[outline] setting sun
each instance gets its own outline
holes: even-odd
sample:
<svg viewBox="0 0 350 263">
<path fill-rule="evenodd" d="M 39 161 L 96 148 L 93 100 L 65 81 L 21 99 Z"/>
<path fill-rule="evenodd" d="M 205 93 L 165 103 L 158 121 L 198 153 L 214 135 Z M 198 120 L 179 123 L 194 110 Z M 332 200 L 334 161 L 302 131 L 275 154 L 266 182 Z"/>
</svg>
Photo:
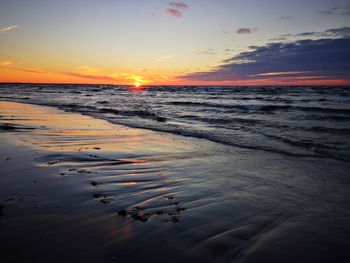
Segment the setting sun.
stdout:
<svg viewBox="0 0 350 263">
<path fill-rule="evenodd" d="M 139 82 L 135 82 L 134 85 L 136 88 L 140 87 L 141 85 L 141 83 Z"/>
</svg>

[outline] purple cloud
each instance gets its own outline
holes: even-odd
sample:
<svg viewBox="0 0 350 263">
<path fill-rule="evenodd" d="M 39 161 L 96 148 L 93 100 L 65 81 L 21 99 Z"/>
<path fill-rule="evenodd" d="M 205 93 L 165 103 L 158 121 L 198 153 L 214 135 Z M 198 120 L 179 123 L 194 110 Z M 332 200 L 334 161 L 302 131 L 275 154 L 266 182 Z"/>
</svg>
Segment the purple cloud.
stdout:
<svg viewBox="0 0 350 263">
<path fill-rule="evenodd" d="M 236 31 L 236 33 L 241 34 L 248 34 L 252 32 L 253 31 L 249 28 L 241 27 L 243 28 L 238 28 Z"/>
<path fill-rule="evenodd" d="M 182 17 L 182 12 L 180 12 L 180 11 L 176 9 L 169 8 L 165 10 L 166 13 L 172 16 L 178 17 Z"/>
<path fill-rule="evenodd" d="M 188 5 L 186 3 L 180 2 L 170 2 L 168 5 L 170 6 L 164 11 L 169 15 L 177 17 L 181 17 L 183 16 L 183 12 L 188 8 Z"/>
</svg>

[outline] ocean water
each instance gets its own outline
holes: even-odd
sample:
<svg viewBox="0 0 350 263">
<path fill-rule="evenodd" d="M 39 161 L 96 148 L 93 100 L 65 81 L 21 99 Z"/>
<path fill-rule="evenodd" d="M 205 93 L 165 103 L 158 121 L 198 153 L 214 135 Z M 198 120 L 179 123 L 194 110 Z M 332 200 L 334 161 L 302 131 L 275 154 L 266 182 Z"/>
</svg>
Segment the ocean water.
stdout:
<svg viewBox="0 0 350 263">
<path fill-rule="evenodd" d="M 54 229 L 69 241 L 68 249 L 72 252 L 74 236 L 79 235 L 77 248 L 84 252 L 92 250 L 95 256 L 99 255 L 98 246 L 117 251 L 117 261 L 138 262 L 148 260 L 154 262 L 288 262 L 349 262 L 350 216 L 349 107 L 349 92 L 347 87 L 151 87 L 136 91 L 129 87 L 103 86 L 28 85 L 2 84 L 0 100 L 20 101 L 26 104 L 0 102 L 0 124 L 1 136 L 0 171 L 3 189 L 0 193 L 0 200 L 23 200 L 8 205 L 24 212 L 25 216 L 19 216 L 11 223 L 11 217 L 4 225 L 0 242 L 5 252 L 10 254 L 9 244 L 18 252 L 18 240 L 13 238 L 13 230 L 21 224 L 22 241 L 28 244 L 18 256 L 43 255 L 40 251 L 49 251 L 57 259 L 58 234 L 47 236 L 47 229 Z M 73 223 L 74 231 L 65 232 L 71 225 L 69 220 L 75 213 L 87 215 L 94 227 L 83 233 Z M 136 127 L 164 131 L 165 135 L 144 130 L 136 130 L 107 123 L 99 118 Z M 95 117 L 67 113 L 53 108 L 31 106 L 26 103 L 45 104 Z M 112 222 L 99 224 L 89 212 L 109 217 Z M 52 219 L 56 214 L 65 216 L 63 231 L 57 228 L 57 221 Z M 40 231 L 50 242 L 38 242 L 37 235 Z M 167 136 L 167 132 L 193 137 Z M 37 222 L 37 218 L 48 221 L 49 225 Z M 102 234 L 105 227 L 109 235 Z"/>
<path fill-rule="evenodd" d="M 99 118 L 105 119 L 113 123 L 200 138 L 224 144 L 247 148 L 280 153 L 285 155 L 305 157 L 331 158 L 346 161 L 350 161 L 350 86 L 330 87 L 326 86 L 308 87 L 289 86 L 273 87 L 266 86 L 262 87 L 176 86 L 155 87 L 151 86 L 137 89 L 127 86 L 99 85 L 63 85 L 41 84 L 0 84 L 0 99 L 53 106 L 70 111 L 78 112 Z"/>
</svg>

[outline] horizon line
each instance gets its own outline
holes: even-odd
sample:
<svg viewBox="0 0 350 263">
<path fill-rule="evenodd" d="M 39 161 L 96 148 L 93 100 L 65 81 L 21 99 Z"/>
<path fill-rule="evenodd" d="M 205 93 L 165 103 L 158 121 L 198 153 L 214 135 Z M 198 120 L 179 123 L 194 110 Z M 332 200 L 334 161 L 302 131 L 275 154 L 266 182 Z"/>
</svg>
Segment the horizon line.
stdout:
<svg viewBox="0 0 350 263">
<path fill-rule="evenodd" d="M 322 85 L 318 84 L 290 84 L 292 85 L 284 84 L 264 84 L 266 85 L 260 84 L 239 84 L 241 85 L 233 84 L 146 84 L 141 86 L 144 87 L 150 87 L 154 86 L 157 87 L 186 86 L 199 86 L 212 87 L 216 86 L 225 87 L 237 87 L 241 86 L 246 87 L 261 87 L 266 86 L 277 87 L 281 86 L 290 87 L 306 87 L 311 86 L 315 87 L 330 86 L 334 87 L 341 86 L 350 86 L 350 83 L 346 84 L 326 84 Z M 132 84 L 121 84 L 99 83 L 65 83 L 43 82 L 4 82 L 0 81 L 0 85 L 5 84 L 26 84 L 49 85 L 95 85 L 118 86 L 135 86 Z"/>
</svg>

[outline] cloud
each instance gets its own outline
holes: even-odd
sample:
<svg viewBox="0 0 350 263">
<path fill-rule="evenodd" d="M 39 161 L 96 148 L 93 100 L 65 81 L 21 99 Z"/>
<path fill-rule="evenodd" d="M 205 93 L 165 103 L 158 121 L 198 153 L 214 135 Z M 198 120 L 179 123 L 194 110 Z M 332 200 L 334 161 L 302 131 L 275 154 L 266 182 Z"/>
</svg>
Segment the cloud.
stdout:
<svg viewBox="0 0 350 263">
<path fill-rule="evenodd" d="M 38 73 L 41 74 L 46 72 L 35 69 L 31 68 L 26 68 L 12 67 L 12 69 L 13 69 L 24 72 L 34 73 Z"/>
<path fill-rule="evenodd" d="M 156 61 L 161 62 L 163 62 L 172 58 L 172 56 L 166 55 L 168 56 L 163 56 L 156 59 Z"/>
<path fill-rule="evenodd" d="M 11 61 L 0 61 L 0 65 L 3 66 L 9 66 L 13 64 L 13 62 Z"/>
<path fill-rule="evenodd" d="M 76 71 L 80 72 L 81 73 L 89 74 L 94 75 L 92 74 L 97 74 L 97 72 L 98 70 L 88 65 L 81 65 L 83 66 L 76 67 Z"/>
<path fill-rule="evenodd" d="M 188 5 L 186 3 L 180 2 L 171 2 L 168 4 L 168 8 L 164 11 L 169 15 L 177 17 L 181 17 L 183 16 L 183 12 L 188 8 Z"/>
<path fill-rule="evenodd" d="M 188 8 L 188 5 L 186 3 L 180 2 L 170 2 L 169 5 L 174 7 L 175 8 L 180 10 L 184 10 Z"/>
<path fill-rule="evenodd" d="M 222 65 L 210 71 L 204 72 L 196 72 L 184 76 L 180 76 L 181 79 L 196 81 L 229 81 L 246 80 L 279 78 L 284 77 L 288 80 L 293 79 L 342 79 L 350 83 L 350 37 L 344 37 L 342 38 L 316 39 L 307 39 L 290 42 L 269 43 L 263 46 L 259 46 L 251 47 L 252 51 L 243 52 L 229 59 L 223 61 Z M 342 29 L 332 29 L 324 32 L 342 32 Z"/>
<path fill-rule="evenodd" d="M 170 9 L 166 9 L 165 12 L 170 15 L 173 16 L 178 17 L 182 17 L 182 12 L 176 9 L 174 9 L 168 8 Z"/>
<path fill-rule="evenodd" d="M 292 75 L 304 73 L 306 72 L 302 71 L 290 71 L 288 72 L 276 72 L 264 73 L 254 75 L 256 76 L 268 76 L 283 75 Z"/>
<path fill-rule="evenodd" d="M 277 37 L 275 38 L 270 38 L 269 41 L 284 41 L 288 39 L 285 37 Z"/>
<path fill-rule="evenodd" d="M 37 69 L 32 68 L 28 68 L 16 65 L 14 62 L 10 61 L 0 61 L 0 67 L 1 67 L 13 70 L 25 72 L 34 73 L 46 73 L 42 71 Z"/>
<path fill-rule="evenodd" d="M 119 80 L 113 77 L 102 75 L 94 75 L 81 73 L 73 72 L 59 72 L 62 74 L 70 76 L 82 78 L 87 79 L 95 80 L 110 81 L 117 81 Z"/>
<path fill-rule="evenodd" d="M 119 80 L 115 77 L 110 75 L 111 74 L 106 74 L 103 72 L 88 65 L 81 65 L 83 66 L 76 67 L 74 71 L 68 72 L 59 72 L 62 74 L 75 77 L 81 78 L 94 80 L 111 81 L 115 81 Z"/>
<path fill-rule="evenodd" d="M 216 54 L 215 50 L 213 49 L 207 49 L 209 50 L 205 50 L 201 52 L 197 53 L 197 55 L 211 55 Z"/>
<path fill-rule="evenodd" d="M 350 37 L 350 27 L 341 27 L 343 28 L 330 29 L 325 31 L 319 32 L 306 32 L 293 35 L 295 37 L 313 37 L 332 38 L 339 38 Z"/>
<path fill-rule="evenodd" d="M 336 7 L 329 9 L 325 10 L 321 10 L 317 12 L 324 15 L 331 15 L 335 13 L 336 11 L 337 9 L 338 11 L 338 7 Z"/>
<path fill-rule="evenodd" d="M 17 25 L 10 25 L 12 26 L 8 26 L 0 29 L 0 32 L 5 32 L 13 30 L 17 28 L 19 28 L 19 26 Z"/>
<path fill-rule="evenodd" d="M 334 7 L 329 9 L 323 10 L 318 11 L 318 13 L 325 15 L 350 15 L 350 6 L 344 6 L 342 7 Z"/>
<path fill-rule="evenodd" d="M 236 31 L 236 33 L 241 34 L 248 34 L 252 32 L 253 31 L 249 28 L 243 27 L 242 28 L 238 28 Z"/>
<path fill-rule="evenodd" d="M 295 34 L 288 34 L 280 35 L 279 37 L 275 38 L 271 38 L 270 41 L 277 41 L 288 40 L 296 38 L 341 38 L 350 37 L 350 27 L 343 27 L 341 28 L 330 29 L 320 32 L 306 32 Z"/>
<path fill-rule="evenodd" d="M 281 16 L 277 18 L 281 20 L 286 20 L 294 18 L 291 16 Z"/>
</svg>

